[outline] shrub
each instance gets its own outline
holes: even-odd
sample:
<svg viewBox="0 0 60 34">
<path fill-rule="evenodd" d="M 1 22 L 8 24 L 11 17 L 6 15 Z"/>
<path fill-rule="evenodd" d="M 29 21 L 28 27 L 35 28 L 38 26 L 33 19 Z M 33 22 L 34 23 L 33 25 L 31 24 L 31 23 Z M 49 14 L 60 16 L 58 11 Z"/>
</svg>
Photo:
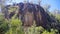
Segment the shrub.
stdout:
<svg viewBox="0 0 60 34">
<path fill-rule="evenodd" d="M 0 34 L 3 34 L 8 31 L 9 28 L 8 23 L 5 19 L 3 15 L 1 13 L 0 16 Z"/>
<path fill-rule="evenodd" d="M 8 32 L 4 33 L 7 34 L 24 34 L 23 27 L 22 29 L 22 24 L 21 19 L 20 21 L 17 17 L 16 19 L 14 15 L 12 18 L 12 19 L 9 20 L 10 23 L 9 24 L 10 27 Z"/>
</svg>

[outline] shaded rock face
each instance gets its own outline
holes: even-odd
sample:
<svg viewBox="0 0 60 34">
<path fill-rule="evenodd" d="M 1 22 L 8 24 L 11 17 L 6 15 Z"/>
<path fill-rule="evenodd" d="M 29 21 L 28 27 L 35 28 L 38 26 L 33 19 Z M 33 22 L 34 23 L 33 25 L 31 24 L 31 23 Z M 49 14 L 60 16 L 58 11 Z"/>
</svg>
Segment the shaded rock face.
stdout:
<svg viewBox="0 0 60 34">
<path fill-rule="evenodd" d="M 21 25 L 26 26 L 32 26 L 34 21 L 36 22 L 36 26 L 44 26 L 42 27 L 47 28 L 47 22 L 48 24 L 46 12 L 44 10 L 41 6 L 35 4 L 25 3 L 20 3 L 18 4 L 19 10 L 17 15 L 19 18 L 19 20 L 20 18 L 23 24 Z M 13 13 L 9 14 L 9 18 L 10 18 L 16 13 L 12 12 Z"/>
<path fill-rule="evenodd" d="M 31 26 L 32 25 L 34 20 L 35 20 L 37 26 L 41 26 L 46 27 L 47 23 L 47 16 L 44 10 L 41 6 L 35 4 L 25 3 L 27 4 L 20 3 L 19 5 L 20 9 L 19 10 L 19 14 L 23 15 L 23 16 L 22 20 L 24 24 L 22 25 L 27 26 Z"/>
</svg>

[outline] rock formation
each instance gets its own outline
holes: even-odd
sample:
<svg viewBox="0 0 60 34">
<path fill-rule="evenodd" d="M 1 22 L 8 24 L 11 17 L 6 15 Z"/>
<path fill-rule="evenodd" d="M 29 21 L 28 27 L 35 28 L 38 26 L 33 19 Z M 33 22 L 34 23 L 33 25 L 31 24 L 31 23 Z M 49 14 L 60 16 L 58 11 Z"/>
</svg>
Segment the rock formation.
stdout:
<svg viewBox="0 0 60 34">
<path fill-rule="evenodd" d="M 18 6 L 20 8 L 18 10 L 17 17 L 22 20 L 21 20 L 23 24 L 22 24 L 23 26 L 32 26 L 34 21 L 36 22 L 36 26 L 41 26 L 45 28 L 48 28 L 48 26 L 46 26 L 51 24 L 48 24 L 49 21 L 51 22 L 51 20 L 47 20 L 50 19 L 50 16 L 48 15 L 48 13 L 45 12 L 45 10 L 40 6 L 36 4 L 31 4 L 31 3 L 19 3 L 13 6 Z M 5 11 L 5 18 L 11 18 L 15 14 L 15 12 L 11 12 L 10 14 L 8 14 L 9 12 L 8 9 L 7 9 L 7 11 Z M 8 8 L 9 6 L 8 7 L 6 6 L 6 8 Z M 49 18 L 48 18 L 49 17 Z"/>
</svg>

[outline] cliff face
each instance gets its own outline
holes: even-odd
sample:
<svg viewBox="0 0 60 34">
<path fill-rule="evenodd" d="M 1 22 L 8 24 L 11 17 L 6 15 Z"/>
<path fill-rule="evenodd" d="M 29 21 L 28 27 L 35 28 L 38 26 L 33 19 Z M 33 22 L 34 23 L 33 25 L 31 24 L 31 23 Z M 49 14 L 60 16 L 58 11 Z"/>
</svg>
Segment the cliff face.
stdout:
<svg viewBox="0 0 60 34">
<path fill-rule="evenodd" d="M 46 13 L 42 7 L 38 5 L 34 4 L 26 3 L 20 3 L 14 6 L 18 6 L 19 8 L 17 15 L 18 18 L 19 16 L 19 20 L 20 18 L 23 24 L 21 25 L 26 26 L 32 26 L 34 21 L 36 22 L 36 26 L 44 26 L 42 27 L 47 28 L 48 20 L 47 16 L 49 16 L 48 13 Z M 4 11 L 8 13 L 6 13 L 5 14 L 6 18 L 9 17 L 7 18 L 11 18 L 15 13 L 16 12 L 11 12 L 9 15 L 6 15 L 7 14 L 10 12 L 8 11 L 9 12 L 6 11 Z M 8 10 L 8 9 L 7 8 L 7 10 Z"/>
<path fill-rule="evenodd" d="M 35 20 L 37 26 L 41 26 L 46 27 L 47 23 L 47 16 L 44 10 L 41 6 L 35 4 L 25 3 L 27 4 L 23 3 L 20 3 L 18 4 L 19 8 L 19 14 L 22 15 L 22 20 L 24 24 L 22 25 L 27 26 L 31 26 L 32 25 L 34 20 Z"/>
</svg>

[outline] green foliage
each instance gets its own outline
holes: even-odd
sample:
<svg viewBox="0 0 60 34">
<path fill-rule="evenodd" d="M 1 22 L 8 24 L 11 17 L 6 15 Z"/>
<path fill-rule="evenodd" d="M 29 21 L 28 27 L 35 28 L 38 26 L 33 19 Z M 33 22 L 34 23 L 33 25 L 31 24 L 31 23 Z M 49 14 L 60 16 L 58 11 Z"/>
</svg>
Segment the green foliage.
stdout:
<svg viewBox="0 0 60 34">
<path fill-rule="evenodd" d="M 41 34 L 56 34 L 56 32 L 58 32 L 56 29 L 51 29 L 51 32 L 46 31 L 48 30 L 43 31 L 43 33 Z M 57 33 L 57 34 L 58 34 L 59 33 Z"/>
<path fill-rule="evenodd" d="M 8 26 L 8 22 L 5 20 L 3 15 L 1 13 L 0 16 L 0 34 L 4 34 L 9 28 Z"/>
<path fill-rule="evenodd" d="M 22 24 L 20 20 L 18 18 L 16 19 L 11 19 L 11 23 L 10 21 L 11 25 L 12 26 L 18 26 Z"/>
<path fill-rule="evenodd" d="M 0 34 L 56 34 L 56 32 L 58 32 L 58 30 L 55 29 L 51 29 L 51 32 L 48 31 L 46 30 L 43 27 L 40 26 L 39 27 L 36 27 L 35 21 L 34 24 L 31 27 L 27 27 L 27 28 L 25 27 L 24 29 L 22 25 L 22 23 L 21 20 L 17 18 L 15 18 L 17 14 L 14 15 L 14 16 L 12 17 L 12 19 L 9 19 L 9 20 L 5 20 L 4 16 L 2 14 L 0 14 Z M 56 17 L 58 20 L 60 20 L 60 16 L 58 14 L 57 17 Z M 25 30 L 24 30 L 25 29 Z M 58 34 L 58 33 L 57 34 Z"/>
<path fill-rule="evenodd" d="M 13 18 L 9 20 L 9 21 L 4 19 L 3 15 L 0 15 L 1 16 L 0 19 L 0 33 L 3 34 L 56 34 L 56 32 L 58 32 L 56 29 L 51 29 L 51 32 L 49 32 L 42 27 L 41 26 L 37 27 L 36 26 L 35 21 L 34 23 L 31 27 L 27 27 L 26 29 L 26 27 L 23 29 L 22 23 L 21 20 L 20 20 L 17 18 L 15 18 L 16 14 L 12 17 Z M 23 30 L 25 29 L 25 31 Z M 1 32 L 2 31 L 4 32 Z M 57 33 L 57 34 L 58 34 L 59 33 Z"/>
<path fill-rule="evenodd" d="M 40 26 L 38 27 L 37 28 L 35 22 L 31 27 L 27 27 L 27 29 L 25 26 L 25 32 L 24 30 L 25 34 L 39 34 L 44 31 L 44 28 Z"/>
<path fill-rule="evenodd" d="M 9 31 L 4 34 L 24 34 L 23 27 L 22 29 L 22 24 L 21 20 L 20 20 L 17 18 L 15 18 L 15 14 L 12 18 L 13 19 L 8 20 L 10 21 L 9 26 L 10 26 Z"/>
<path fill-rule="evenodd" d="M 11 6 L 10 5 L 8 12 L 9 10 L 9 14 L 10 13 L 17 10 L 17 7 Z"/>
<path fill-rule="evenodd" d="M 50 32 L 45 29 L 42 27 L 41 26 L 37 27 L 34 25 L 32 26 L 27 28 L 25 31 L 26 34 L 57 34 L 59 33 L 55 33 L 59 31 L 55 29 L 51 29 L 51 31 Z"/>
<path fill-rule="evenodd" d="M 57 14 L 56 17 L 57 20 L 60 24 L 60 14 Z"/>
<path fill-rule="evenodd" d="M 29 28 L 31 30 L 29 32 L 32 34 L 39 34 L 43 32 L 44 30 L 44 28 L 40 26 L 41 27 L 35 27 L 33 26 Z"/>
</svg>

